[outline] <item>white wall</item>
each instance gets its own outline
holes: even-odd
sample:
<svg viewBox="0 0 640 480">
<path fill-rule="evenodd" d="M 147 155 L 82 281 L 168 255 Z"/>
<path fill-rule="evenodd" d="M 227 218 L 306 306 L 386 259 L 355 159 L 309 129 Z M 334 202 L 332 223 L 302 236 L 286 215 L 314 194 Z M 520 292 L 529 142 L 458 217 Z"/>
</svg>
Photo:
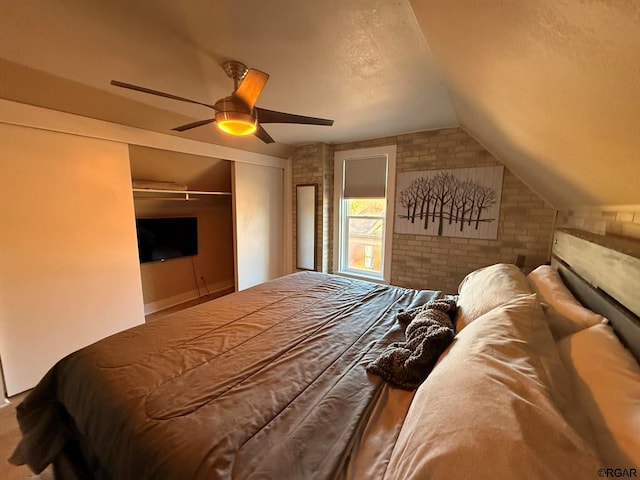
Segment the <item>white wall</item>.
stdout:
<svg viewBox="0 0 640 480">
<path fill-rule="evenodd" d="M 127 144 L 87 138 L 14 125 L 0 124 L 0 167 L 2 182 L 0 194 L 0 351 L 7 393 L 12 395 L 31 388 L 56 361 L 71 352 L 104 337 L 144 321 Z"/>
</svg>

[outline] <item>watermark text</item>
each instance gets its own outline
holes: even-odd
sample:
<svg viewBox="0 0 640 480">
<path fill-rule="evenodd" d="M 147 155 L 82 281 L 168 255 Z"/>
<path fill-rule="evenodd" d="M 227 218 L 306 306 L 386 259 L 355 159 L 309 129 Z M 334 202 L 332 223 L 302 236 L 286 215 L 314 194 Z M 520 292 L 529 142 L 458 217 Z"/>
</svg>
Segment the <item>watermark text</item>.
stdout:
<svg viewBox="0 0 640 480">
<path fill-rule="evenodd" d="M 597 473 L 599 477 L 604 478 L 638 478 L 637 469 L 629 467 L 627 468 L 599 468 Z"/>
</svg>

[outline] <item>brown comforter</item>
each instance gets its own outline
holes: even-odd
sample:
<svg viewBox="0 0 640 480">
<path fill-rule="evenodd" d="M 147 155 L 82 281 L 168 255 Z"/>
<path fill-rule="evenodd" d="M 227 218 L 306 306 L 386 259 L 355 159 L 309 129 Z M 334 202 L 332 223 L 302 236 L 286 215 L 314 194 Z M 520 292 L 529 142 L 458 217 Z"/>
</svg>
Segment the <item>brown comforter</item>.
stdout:
<svg viewBox="0 0 640 480">
<path fill-rule="evenodd" d="M 399 309 L 412 307 L 441 296 L 438 292 L 408 290 L 305 271 L 215 300 L 121 333 L 79 351 L 58 362 L 17 410 L 24 438 L 13 457 L 15 463 L 27 462 L 37 473 L 53 461 L 58 480 L 68 478 L 143 479 L 321 479 L 341 477 L 352 446 L 381 387 L 381 378 L 366 373 L 365 366 L 379 355 L 389 343 L 403 339 L 401 327 L 393 321 Z"/>
</svg>

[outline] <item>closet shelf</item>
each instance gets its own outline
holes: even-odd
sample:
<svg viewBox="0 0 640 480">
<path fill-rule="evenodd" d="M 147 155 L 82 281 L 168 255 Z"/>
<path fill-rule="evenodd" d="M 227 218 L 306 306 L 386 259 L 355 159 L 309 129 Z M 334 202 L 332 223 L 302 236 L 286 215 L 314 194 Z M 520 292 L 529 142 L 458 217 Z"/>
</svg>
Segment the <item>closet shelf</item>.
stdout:
<svg viewBox="0 0 640 480">
<path fill-rule="evenodd" d="M 133 188 L 134 198 L 148 200 L 172 200 L 187 201 L 214 197 L 218 196 L 227 197 L 231 196 L 232 192 L 212 191 L 202 191 L 180 190 L 152 189 L 138 188 Z"/>
</svg>

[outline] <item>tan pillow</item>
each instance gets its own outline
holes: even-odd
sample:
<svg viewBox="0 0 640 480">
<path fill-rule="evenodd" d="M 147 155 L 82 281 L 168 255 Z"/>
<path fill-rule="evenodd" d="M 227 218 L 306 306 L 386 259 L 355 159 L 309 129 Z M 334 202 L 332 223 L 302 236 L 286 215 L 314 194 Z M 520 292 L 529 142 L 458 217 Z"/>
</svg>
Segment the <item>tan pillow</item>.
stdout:
<svg viewBox="0 0 640 480">
<path fill-rule="evenodd" d="M 533 270 L 527 277 L 533 290 L 537 292 L 543 305 L 552 334 L 556 340 L 599 323 L 607 323 L 606 318 L 582 306 L 566 287 L 555 269 L 548 265 L 542 265 Z"/>
<path fill-rule="evenodd" d="M 494 309 L 477 319 L 461 332 L 427 379 L 417 390 L 391 456 L 385 479 L 409 480 L 450 478 L 497 479 L 543 479 L 592 478 L 601 464 L 590 446 L 564 418 L 552 394 L 553 388 L 543 365 L 540 342 L 554 343 L 549 333 L 539 336 L 538 329 L 548 329 L 534 294 L 518 298 Z"/>
<path fill-rule="evenodd" d="M 620 342 L 611 328 L 603 324 L 598 324 L 567 337 L 558 342 L 558 348 L 570 377 L 581 406 L 585 409 L 593 430 L 595 442 L 605 465 L 610 466 L 640 466 L 640 387 L 640 367 L 634 357 Z"/>
<path fill-rule="evenodd" d="M 463 279 L 458 288 L 459 295 L 458 300 L 458 311 L 455 330 L 460 331 L 470 323 L 485 313 L 511 300 L 520 295 L 528 295 L 533 293 L 525 276 L 514 264 L 496 264 L 473 271 Z"/>
</svg>

